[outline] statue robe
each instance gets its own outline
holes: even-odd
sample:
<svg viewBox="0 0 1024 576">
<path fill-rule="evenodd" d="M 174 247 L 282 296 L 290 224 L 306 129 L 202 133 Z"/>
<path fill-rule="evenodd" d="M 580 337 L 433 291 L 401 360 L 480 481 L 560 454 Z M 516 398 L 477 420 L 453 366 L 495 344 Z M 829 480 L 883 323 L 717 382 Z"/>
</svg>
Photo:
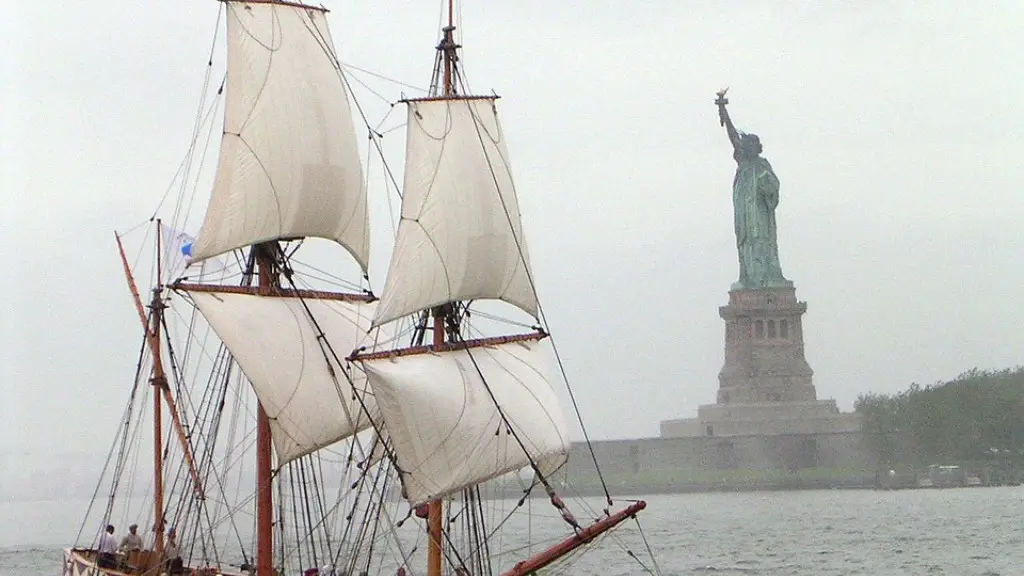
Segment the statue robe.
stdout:
<svg viewBox="0 0 1024 576">
<path fill-rule="evenodd" d="M 778 204 L 780 183 L 767 160 L 759 156 L 740 159 L 733 182 L 734 225 L 740 268 L 739 280 L 733 285 L 733 289 L 752 289 L 768 287 L 787 287 L 793 284 L 783 277 L 778 254 L 775 208 Z"/>
</svg>

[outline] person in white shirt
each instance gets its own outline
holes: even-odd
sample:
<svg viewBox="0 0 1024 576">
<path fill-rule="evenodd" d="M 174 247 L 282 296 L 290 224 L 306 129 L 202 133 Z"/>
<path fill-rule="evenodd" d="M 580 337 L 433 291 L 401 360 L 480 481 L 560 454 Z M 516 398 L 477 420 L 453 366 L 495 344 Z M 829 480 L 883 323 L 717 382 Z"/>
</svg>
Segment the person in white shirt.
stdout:
<svg viewBox="0 0 1024 576">
<path fill-rule="evenodd" d="M 129 527 L 129 534 L 125 535 L 120 542 L 119 549 L 124 552 L 128 552 L 141 550 L 143 545 L 142 538 L 137 533 L 137 524 L 131 524 Z"/>
<path fill-rule="evenodd" d="M 117 569 L 116 554 L 118 543 L 114 535 L 114 526 L 108 524 L 104 533 L 100 536 L 98 550 L 97 565 L 101 568 L 106 568 Z"/>
</svg>

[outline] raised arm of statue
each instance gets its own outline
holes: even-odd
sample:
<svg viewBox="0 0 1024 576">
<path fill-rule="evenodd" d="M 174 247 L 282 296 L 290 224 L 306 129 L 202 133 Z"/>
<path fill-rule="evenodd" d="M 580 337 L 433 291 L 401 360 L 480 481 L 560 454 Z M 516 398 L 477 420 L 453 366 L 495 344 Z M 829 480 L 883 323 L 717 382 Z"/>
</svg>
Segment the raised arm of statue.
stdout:
<svg viewBox="0 0 1024 576">
<path fill-rule="evenodd" d="M 724 96 L 729 88 L 725 88 L 717 93 L 717 97 L 715 104 L 718 106 L 721 125 L 726 127 L 727 133 L 735 151 L 739 148 L 739 135 L 732 122 L 726 108 L 729 100 Z"/>
</svg>

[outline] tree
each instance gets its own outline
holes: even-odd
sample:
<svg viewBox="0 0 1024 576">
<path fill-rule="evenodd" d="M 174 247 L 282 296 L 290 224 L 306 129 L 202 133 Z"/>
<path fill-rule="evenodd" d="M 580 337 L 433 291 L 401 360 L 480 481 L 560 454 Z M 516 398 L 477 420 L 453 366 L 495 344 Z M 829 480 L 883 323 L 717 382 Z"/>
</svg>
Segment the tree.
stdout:
<svg viewBox="0 0 1024 576">
<path fill-rule="evenodd" d="M 1024 448 L 1024 367 L 997 371 L 985 371 L 975 368 L 959 375 L 953 380 L 922 387 L 916 384 L 892 396 L 871 393 L 860 395 L 854 409 L 863 416 L 863 430 L 868 448 L 873 452 L 879 463 L 891 466 L 897 456 L 897 448 L 901 437 L 908 441 L 917 462 L 945 460 L 976 460 L 995 454 L 1010 454 L 1019 459 Z"/>
</svg>

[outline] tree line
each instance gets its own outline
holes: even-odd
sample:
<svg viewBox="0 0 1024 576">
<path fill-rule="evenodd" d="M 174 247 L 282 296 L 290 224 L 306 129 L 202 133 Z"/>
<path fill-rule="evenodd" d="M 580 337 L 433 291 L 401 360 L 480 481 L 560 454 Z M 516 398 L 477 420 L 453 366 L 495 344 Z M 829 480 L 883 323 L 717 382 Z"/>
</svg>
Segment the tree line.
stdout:
<svg viewBox="0 0 1024 576">
<path fill-rule="evenodd" d="M 880 465 L 889 466 L 989 460 L 1002 461 L 1017 467 L 1024 461 L 1024 365 L 1015 368 L 996 371 L 972 369 L 949 381 L 926 386 L 912 384 L 909 388 L 894 395 L 862 394 L 855 403 L 855 412 L 862 414 L 864 438 Z"/>
</svg>

